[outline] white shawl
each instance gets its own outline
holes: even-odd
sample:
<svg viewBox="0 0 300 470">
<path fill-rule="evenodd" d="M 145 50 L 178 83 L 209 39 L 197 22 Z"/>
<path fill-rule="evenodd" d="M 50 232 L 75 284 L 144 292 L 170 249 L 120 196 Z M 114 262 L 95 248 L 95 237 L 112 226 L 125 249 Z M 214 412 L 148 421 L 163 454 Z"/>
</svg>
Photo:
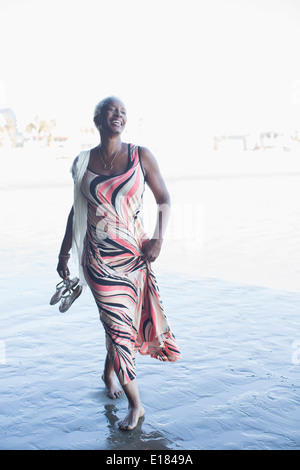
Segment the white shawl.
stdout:
<svg viewBox="0 0 300 470">
<path fill-rule="evenodd" d="M 86 282 L 83 270 L 81 265 L 81 261 L 83 250 L 83 244 L 87 226 L 87 204 L 81 191 L 81 184 L 83 177 L 88 165 L 89 159 L 90 151 L 82 151 L 75 159 L 72 165 L 71 170 L 74 182 L 74 197 L 73 208 L 74 212 L 73 219 L 72 246 L 72 254 L 78 265 L 78 276 L 82 285 L 86 287 Z"/>
</svg>

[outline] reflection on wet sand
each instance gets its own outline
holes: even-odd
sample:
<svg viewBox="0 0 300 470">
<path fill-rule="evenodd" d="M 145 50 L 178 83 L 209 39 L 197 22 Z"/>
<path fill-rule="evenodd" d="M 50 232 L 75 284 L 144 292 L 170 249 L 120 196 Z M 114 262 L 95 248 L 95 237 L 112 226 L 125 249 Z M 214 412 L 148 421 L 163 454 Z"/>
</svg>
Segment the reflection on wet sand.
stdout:
<svg viewBox="0 0 300 470">
<path fill-rule="evenodd" d="M 153 429 L 148 425 L 145 426 L 144 421 L 145 421 L 144 417 L 140 419 L 138 424 L 134 430 L 130 431 L 123 431 L 119 429 L 118 422 L 120 418 L 117 414 L 120 410 L 113 404 L 107 404 L 104 406 L 105 410 L 104 415 L 106 416 L 108 423 L 108 428 L 109 434 L 106 440 L 108 450 L 164 450 L 170 449 L 171 442 L 166 439 L 161 433 Z M 122 411 L 123 415 L 126 410 Z"/>
</svg>

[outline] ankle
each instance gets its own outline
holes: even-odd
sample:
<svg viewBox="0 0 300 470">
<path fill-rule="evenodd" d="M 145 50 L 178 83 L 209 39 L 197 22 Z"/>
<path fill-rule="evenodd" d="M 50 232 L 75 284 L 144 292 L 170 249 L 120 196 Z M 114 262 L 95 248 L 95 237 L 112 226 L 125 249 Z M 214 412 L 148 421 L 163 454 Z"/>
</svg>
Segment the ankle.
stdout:
<svg viewBox="0 0 300 470">
<path fill-rule="evenodd" d="M 131 409 L 137 409 L 135 410 L 142 408 L 142 404 L 140 400 L 133 400 L 135 401 L 128 400 L 128 408 Z"/>
</svg>

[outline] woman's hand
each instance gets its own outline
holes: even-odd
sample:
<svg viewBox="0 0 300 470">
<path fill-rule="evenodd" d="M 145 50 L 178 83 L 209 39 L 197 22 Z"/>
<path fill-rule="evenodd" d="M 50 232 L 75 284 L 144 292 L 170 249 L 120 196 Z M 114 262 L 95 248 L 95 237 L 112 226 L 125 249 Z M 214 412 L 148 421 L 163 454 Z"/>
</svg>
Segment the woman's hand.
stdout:
<svg viewBox="0 0 300 470">
<path fill-rule="evenodd" d="M 57 271 L 60 277 L 65 280 L 66 279 L 70 276 L 70 272 L 68 266 L 68 259 L 66 258 L 59 258 L 59 261 L 57 267 Z"/>
<path fill-rule="evenodd" d="M 59 275 L 62 279 L 66 279 L 70 276 L 70 272 L 68 266 L 68 261 L 70 257 L 69 252 L 72 246 L 72 232 L 73 222 L 74 210 L 72 205 L 72 207 L 69 214 L 65 233 L 59 254 L 59 261 L 57 267 L 57 271 Z"/>
<path fill-rule="evenodd" d="M 160 253 L 162 244 L 162 240 L 156 239 L 150 239 L 143 244 L 142 249 L 142 259 L 146 261 L 153 262 L 156 260 Z"/>
</svg>

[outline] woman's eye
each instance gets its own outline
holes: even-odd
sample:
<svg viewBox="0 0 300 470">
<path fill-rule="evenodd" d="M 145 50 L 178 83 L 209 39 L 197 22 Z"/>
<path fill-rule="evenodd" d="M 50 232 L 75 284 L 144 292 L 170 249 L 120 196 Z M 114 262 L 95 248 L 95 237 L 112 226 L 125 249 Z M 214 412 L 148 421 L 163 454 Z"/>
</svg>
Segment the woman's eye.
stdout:
<svg viewBox="0 0 300 470">
<path fill-rule="evenodd" d="M 107 107 L 107 110 L 112 112 L 116 112 L 116 108 L 112 107 Z M 122 110 L 124 111 L 119 111 L 122 113 L 120 114 L 126 115 L 126 111 Z"/>
</svg>

